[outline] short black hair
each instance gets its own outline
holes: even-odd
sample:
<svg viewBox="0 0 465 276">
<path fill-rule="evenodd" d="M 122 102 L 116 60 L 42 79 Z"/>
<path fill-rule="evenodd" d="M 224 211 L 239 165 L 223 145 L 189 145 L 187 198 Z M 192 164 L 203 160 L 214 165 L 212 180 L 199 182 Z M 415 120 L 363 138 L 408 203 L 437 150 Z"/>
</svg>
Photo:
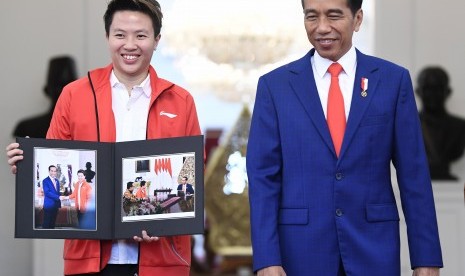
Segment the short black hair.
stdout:
<svg viewBox="0 0 465 276">
<path fill-rule="evenodd" d="M 80 168 L 77 172 L 77 174 L 81 173 L 85 176 L 86 175 L 85 170 L 81 169 Z"/>
<path fill-rule="evenodd" d="M 119 11 L 136 11 L 145 14 L 151 18 L 155 36 L 156 37 L 160 34 L 162 23 L 163 14 L 162 13 L 160 4 L 155 0 L 111 0 L 108 4 L 107 9 L 103 17 L 105 26 L 106 36 L 109 37 L 109 32 L 113 19 L 115 13 Z"/>
<path fill-rule="evenodd" d="M 141 187 L 146 185 L 146 181 L 141 181 L 140 184 Z"/>
<path fill-rule="evenodd" d="M 52 167 L 57 168 L 55 165 L 50 165 L 48 168 L 49 172 Z"/>
<path fill-rule="evenodd" d="M 129 182 L 127 182 L 127 189 L 129 189 L 133 186 L 133 182 L 131 181 Z"/>
<path fill-rule="evenodd" d="M 356 12 L 361 9 L 363 0 L 346 0 L 347 2 L 348 7 L 350 8 L 353 15 L 355 16 Z M 306 0 L 301 0 L 302 6 L 304 9 L 304 1 Z"/>
</svg>

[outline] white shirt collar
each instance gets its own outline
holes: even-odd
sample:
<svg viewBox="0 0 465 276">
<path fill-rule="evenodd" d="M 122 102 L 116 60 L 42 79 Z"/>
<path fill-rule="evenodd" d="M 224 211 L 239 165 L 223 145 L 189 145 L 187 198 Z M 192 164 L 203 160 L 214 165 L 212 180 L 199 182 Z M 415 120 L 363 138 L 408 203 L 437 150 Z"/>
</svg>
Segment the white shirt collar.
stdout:
<svg viewBox="0 0 465 276">
<path fill-rule="evenodd" d="M 138 89 L 138 88 L 142 89 L 142 90 L 145 95 L 145 96 L 150 98 L 151 94 L 150 78 L 150 74 L 148 74 L 146 78 L 138 85 L 134 86 L 133 89 Z M 114 70 L 112 70 L 110 77 L 110 83 L 112 88 L 114 88 L 118 86 L 120 86 L 124 87 L 124 85 L 119 81 L 114 72 Z"/>
<path fill-rule="evenodd" d="M 349 76 L 355 76 L 357 62 L 356 55 L 355 47 L 353 45 L 347 53 L 343 56 L 337 61 L 343 68 L 343 72 Z M 319 55 L 316 50 L 313 57 L 314 59 L 314 63 L 316 70 L 315 75 L 322 79 L 327 72 L 329 66 L 334 62 Z"/>
</svg>

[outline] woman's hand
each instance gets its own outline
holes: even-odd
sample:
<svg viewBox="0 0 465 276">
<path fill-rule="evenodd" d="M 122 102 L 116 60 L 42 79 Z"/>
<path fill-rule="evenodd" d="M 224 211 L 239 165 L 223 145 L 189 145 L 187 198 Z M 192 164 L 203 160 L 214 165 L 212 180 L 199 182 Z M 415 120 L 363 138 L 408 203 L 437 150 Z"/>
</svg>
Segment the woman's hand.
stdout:
<svg viewBox="0 0 465 276">
<path fill-rule="evenodd" d="M 149 236 L 146 230 L 143 230 L 142 233 L 142 237 L 136 236 L 133 237 L 133 239 L 137 242 L 147 242 L 149 243 L 160 240 L 159 239 L 159 237 L 153 236 Z"/>
<path fill-rule="evenodd" d="M 10 169 L 13 174 L 16 174 L 17 170 L 16 163 L 21 160 L 23 160 L 23 152 L 20 148 L 19 150 L 19 143 L 10 143 L 6 148 L 6 153 L 8 161 L 9 166 L 10 164 Z"/>
</svg>

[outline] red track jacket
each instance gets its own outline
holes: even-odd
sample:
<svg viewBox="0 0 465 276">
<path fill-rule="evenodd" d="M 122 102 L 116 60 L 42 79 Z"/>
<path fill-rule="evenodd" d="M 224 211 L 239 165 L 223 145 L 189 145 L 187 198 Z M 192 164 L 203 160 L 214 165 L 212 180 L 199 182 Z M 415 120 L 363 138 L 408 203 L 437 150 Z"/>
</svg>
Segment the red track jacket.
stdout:
<svg viewBox="0 0 465 276">
<path fill-rule="evenodd" d="M 200 128 L 193 98 L 186 90 L 172 83 L 158 77 L 154 69 L 150 67 L 149 71 L 152 90 L 150 106 L 147 122 L 147 139 L 200 135 Z M 89 79 L 85 77 L 71 83 L 65 87 L 56 105 L 50 126 L 47 135 L 47 139 L 94 141 L 98 139 L 95 107 L 95 103 Z M 140 243 L 139 276 L 160 275 L 189 275 L 191 257 L 190 236 L 175 236 L 173 237 L 162 237 L 159 241 L 150 243 Z M 112 240 L 65 240 L 64 247 L 64 271 L 66 275 L 72 274 L 93 273 L 101 271 L 108 262 L 111 251 Z M 110 77 L 112 65 L 89 72 L 96 94 L 101 142 L 112 142 L 116 139 L 114 115 L 112 109 Z M 176 114 L 175 119 L 160 115 L 164 112 Z"/>
</svg>

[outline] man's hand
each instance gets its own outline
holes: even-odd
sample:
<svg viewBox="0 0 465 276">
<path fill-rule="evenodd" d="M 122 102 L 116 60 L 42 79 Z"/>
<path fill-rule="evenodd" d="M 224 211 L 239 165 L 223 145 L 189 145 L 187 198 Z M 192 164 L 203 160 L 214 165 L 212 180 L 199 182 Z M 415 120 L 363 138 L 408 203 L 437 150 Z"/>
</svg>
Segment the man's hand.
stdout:
<svg viewBox="0 0 465 276">
<path fill-rule="evenodd" d="M 152 237 L 147 234 L 147 231 L 143 230 L 142 233 L 142 237 L 134 236 L 133 239 L 137 242 L 146 242 L 150 243 L 154 241 L 158 241 L 159 239 L 159 237 L 152 236 Z"/>
<path fill-rule="evenodd" d="M 412 276 L 438 276 L 440 275 L 439 270 L 439 268 L 435 267 L 419 267 L 414 269 Z"/>
<path fill-rule="evenodd" d="M 10 143 L 6 148 L 6 153 L 8 160 L 8 164 L 10 165 L 10 169 L 13 174 L 16 174 L 17 171 L 16 162 L 23 160 L 23 152 L 20 148 L 19 150 L 19 144 L 17 143 Z"/>
<path fill-rule="evenodd" d="M 257 276 L 286 276 L 286 274 L 282 266 L 271 266 L 262 269 L 257 272 Z"/>
</svg>

